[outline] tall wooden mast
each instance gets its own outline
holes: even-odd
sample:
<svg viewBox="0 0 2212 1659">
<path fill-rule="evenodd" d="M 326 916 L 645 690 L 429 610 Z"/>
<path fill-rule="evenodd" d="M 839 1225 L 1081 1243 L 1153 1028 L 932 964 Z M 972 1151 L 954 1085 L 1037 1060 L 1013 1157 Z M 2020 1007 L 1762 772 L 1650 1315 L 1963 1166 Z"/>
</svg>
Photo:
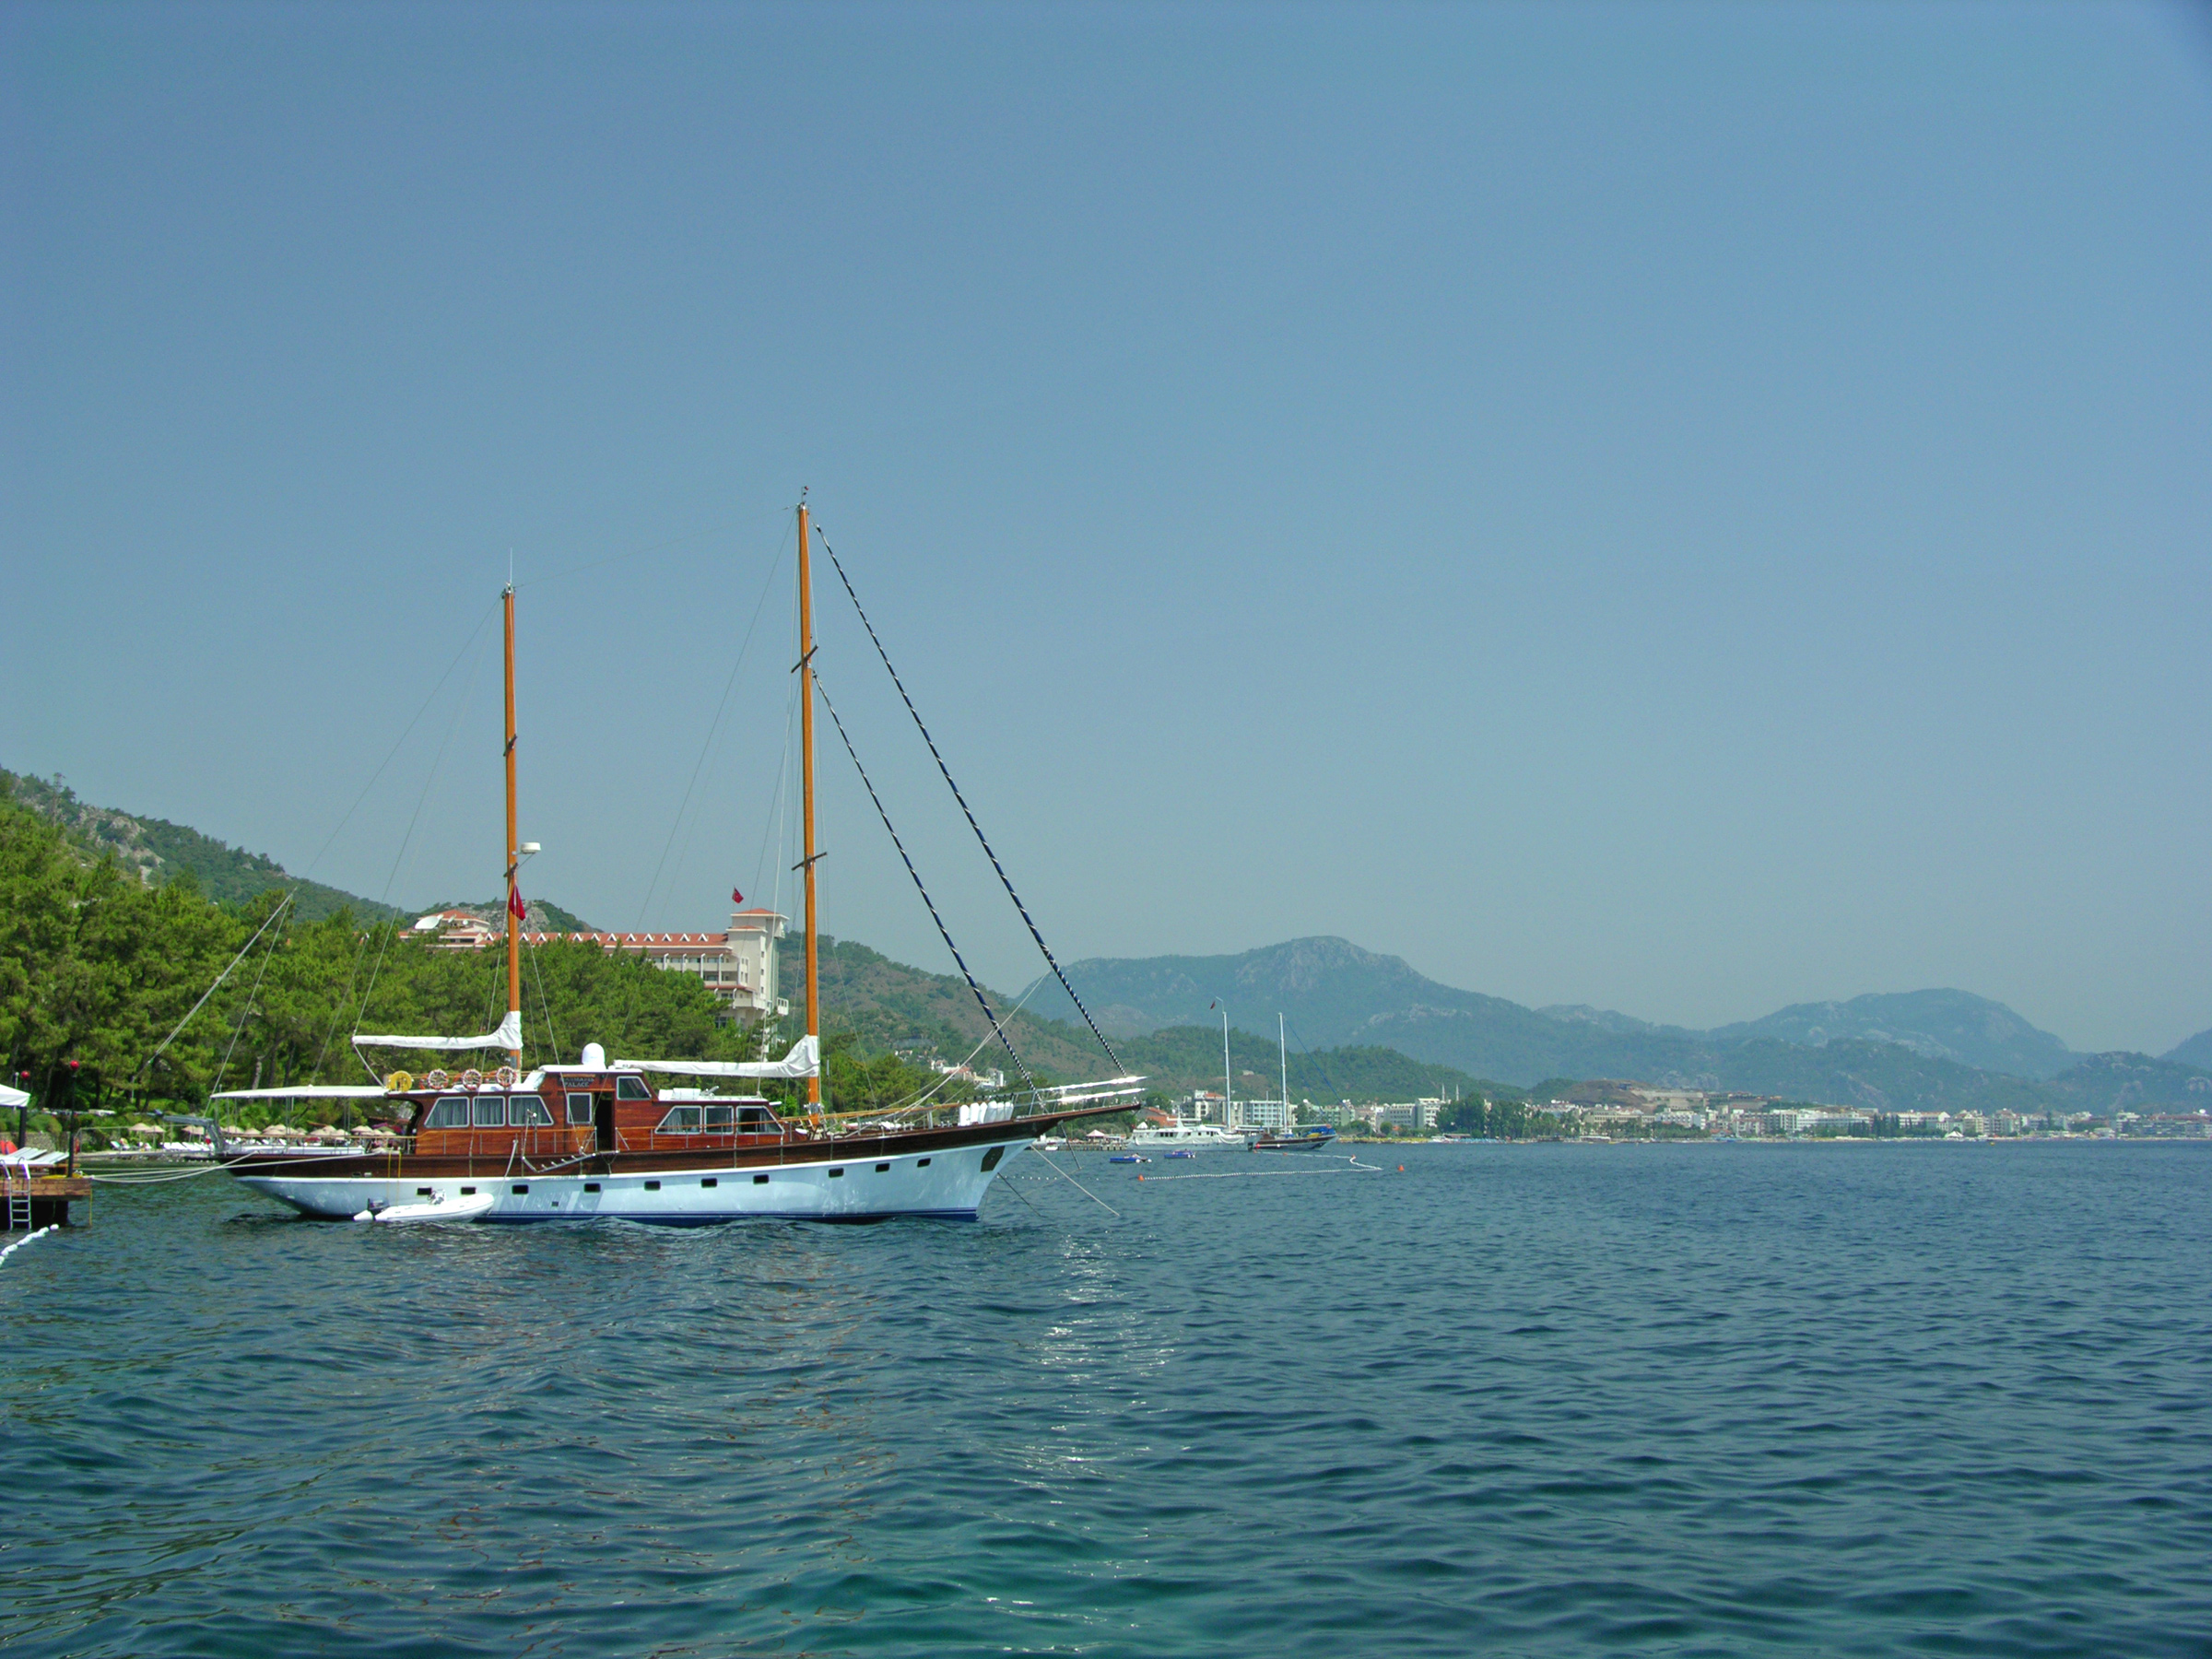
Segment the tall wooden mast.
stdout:
<svg viewBox="0 0 2212 1659">
<path fill-rule="evenodd" d="M 806 991 L 806 1028 L 807 1036 L 819 1038 L 818 952 L 816 877 L 818 853 L 816 838 L 814 727 L 811 660 L 814 649 L 811 622 L 811 599 L 807 509 L 803 500 L 798 509 L 797 526 L 800 653 L 798 666 L 802 732 Z M 819 1066 L 806 1083 L 809 1108 L 818 1115 L 821 1100 Z"/>
<path fill-rule="evenodd" d="M 503 590 L 504 640 L 506 835 L 506 932 L 508 970 L 508 1011 L 519 1014 L 522 1004 L 521 964 L 521 917 L 517 914 L 518 874 L 520 858 L 517 819 L 514 590 L 512 582 Z M 522 1056 L 520 1050 L 510 1051 L 510 1064 L 520 1070 Z"/>
</svg>

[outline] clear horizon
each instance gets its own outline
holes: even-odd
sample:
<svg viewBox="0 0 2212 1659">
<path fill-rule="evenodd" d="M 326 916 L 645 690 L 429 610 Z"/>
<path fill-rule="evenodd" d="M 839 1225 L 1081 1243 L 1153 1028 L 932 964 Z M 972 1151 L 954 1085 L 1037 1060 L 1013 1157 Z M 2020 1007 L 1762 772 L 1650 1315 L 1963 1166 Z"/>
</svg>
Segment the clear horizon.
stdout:
<svg viewBox="0 0 2212 1659">
<path fill-rule="evenodd" d="M 2212 24 L 2181 6 L 1677 6 L 1656 7 L 550 8 L 14 7 L 2 18 L 7 305 L 0 315 L 0 546 L 15 576 L 0 767 L 65 777 L 85 800 L 182 822 L 333 885 L 403 905 L 489 894 L 500 878 L 496 593 L 518 584 L 525 887 L 611 928 L 719 926 L 732 888 L 791 908 L 777 814 L 791 665 L 790 507 L 803 486 L 969 797 L 1061 959 L 1233 953 L 1331 933 L 1465 989 L 1706 1030 L 1797 1003 L 1946 985 L 1996 999 L 2079 1050 L 2163 1052 L 2211 1025 L 2212 603 Z M 825 682 L 971 962 L 994 984 L 1026 984 L 1036 960 L 823 560 L 816 572 Z M 951 968 L 826 718 L 821 723 L 824 927 L 931 970 Z"/>
</svg>

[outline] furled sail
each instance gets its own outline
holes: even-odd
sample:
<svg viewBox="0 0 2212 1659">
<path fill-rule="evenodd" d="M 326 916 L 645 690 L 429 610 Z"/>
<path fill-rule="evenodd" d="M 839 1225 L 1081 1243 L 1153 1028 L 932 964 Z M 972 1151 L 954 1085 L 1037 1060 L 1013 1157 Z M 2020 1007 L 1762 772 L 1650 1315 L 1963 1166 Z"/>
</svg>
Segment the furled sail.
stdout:
<svg viewBox="0 0 2212 1659">
<path fill-rule="evenodd" d="M 384 1097 L 388 1091 L 382 1084 L 345 1086 L 306 1085 L 283 1088 L 251 1088 L 220 1092 L 210 1096 L 211 1100 L 357 1100 Z"/>
<path fill-rule="evenodd" d="M 497 1030 L 478 1036 L 461 1038 L 424 1035 L 355 1035 L 351 1040 L 355 1045 L 417 1050 L 452 1051 L 491 1050 L 519 1051 L 523 1046 L 522 1017 L 518 1010 L 509 1010 Z"/>
<path fill-rule="evenodd" d="M 819 1039 L 812 1034 L 802 1037 L 782 1060 L 757 1062 L 717 1062 L 679 1060 L 659 1061 L 614 1060 L 611 1064 L 617 1069 L 689 1076 L 774 1079 L 803 1079 L 819 1075 Z"/>
</svg>

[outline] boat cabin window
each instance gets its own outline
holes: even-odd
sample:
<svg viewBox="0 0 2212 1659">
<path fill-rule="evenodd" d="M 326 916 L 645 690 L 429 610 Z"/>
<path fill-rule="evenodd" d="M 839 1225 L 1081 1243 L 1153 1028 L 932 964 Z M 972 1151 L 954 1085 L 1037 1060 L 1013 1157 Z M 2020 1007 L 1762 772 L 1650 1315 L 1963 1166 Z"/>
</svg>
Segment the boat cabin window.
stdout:
<svg viewBox="0 0 2212 1659">
<path fill-rule="evenodd" d="M 433 1105 L 425 1122 L 425 1128 L 433 1129 L 467 1127 L 469 1121 L 469 1102 L 465 1097 L 449 1096 L 441 1099 Z"/>
<path fill-rule="evenodd" d="M 657 1132 L 664 1134 L 681 1134 L 699 1133 L 701 1128 L 701 1108 L 695 1105 L 672 1107 L 665 1114 L 657 1126 Z"/>
<path fill-rule="evenodd" d="M 509 1105 L 509 1124 L 514 1126 L 553 1126 L 552 1114 L 541 1098 L 526 1096 L 511 1096 Z"/>
<path fill-rule="evenodd" d="M 474 1101 L 474 1124 L 479 1127 L 502 1125 L 504 1122 L 504 1098 L 494 1095 L 478 1095 Z"/>
<path fill-rule="evenodd" d="M 566 1114 L 568 1124 L 588 1126 L 594 1122 L 592 1095 L 587 1092 L 571 1092 L 566 1095 Z"/>
<path fill-rule="evenodd" d="M 646 1100 L 653 1098 L 642 1077 L 626 1073 L 618 1078 L 617 1088 L 617 1099 L 623 1100 Z"/>
</svg>

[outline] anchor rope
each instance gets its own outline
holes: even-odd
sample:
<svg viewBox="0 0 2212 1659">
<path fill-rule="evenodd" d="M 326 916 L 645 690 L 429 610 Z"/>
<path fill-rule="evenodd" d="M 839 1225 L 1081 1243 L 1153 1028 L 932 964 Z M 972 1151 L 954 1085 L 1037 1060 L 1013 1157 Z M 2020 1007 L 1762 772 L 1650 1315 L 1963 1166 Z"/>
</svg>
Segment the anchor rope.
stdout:
<svg viewBox="0 0 2212 1659">
<path fill-rule="evenodd" d="M 1118 1072 L 1127 1069 L 1067 979 L 1019 896 L 956 782 L 859 601 L 852 582 L 825 537 L 820 541 L 892 680 L 953 794 L 1045 960 Z"/>
<path fill-rule="evenodd" d="M 970 971 L 907 851 L 863 765 L 817 673 L 814 685 L 887 830 L 942 937 L 990 1026 L 1014 1062 L 1032 1095 L 1041 1093 L 1026 1064 L 1000 1023 L 980 984 Z"/>
</svg>

